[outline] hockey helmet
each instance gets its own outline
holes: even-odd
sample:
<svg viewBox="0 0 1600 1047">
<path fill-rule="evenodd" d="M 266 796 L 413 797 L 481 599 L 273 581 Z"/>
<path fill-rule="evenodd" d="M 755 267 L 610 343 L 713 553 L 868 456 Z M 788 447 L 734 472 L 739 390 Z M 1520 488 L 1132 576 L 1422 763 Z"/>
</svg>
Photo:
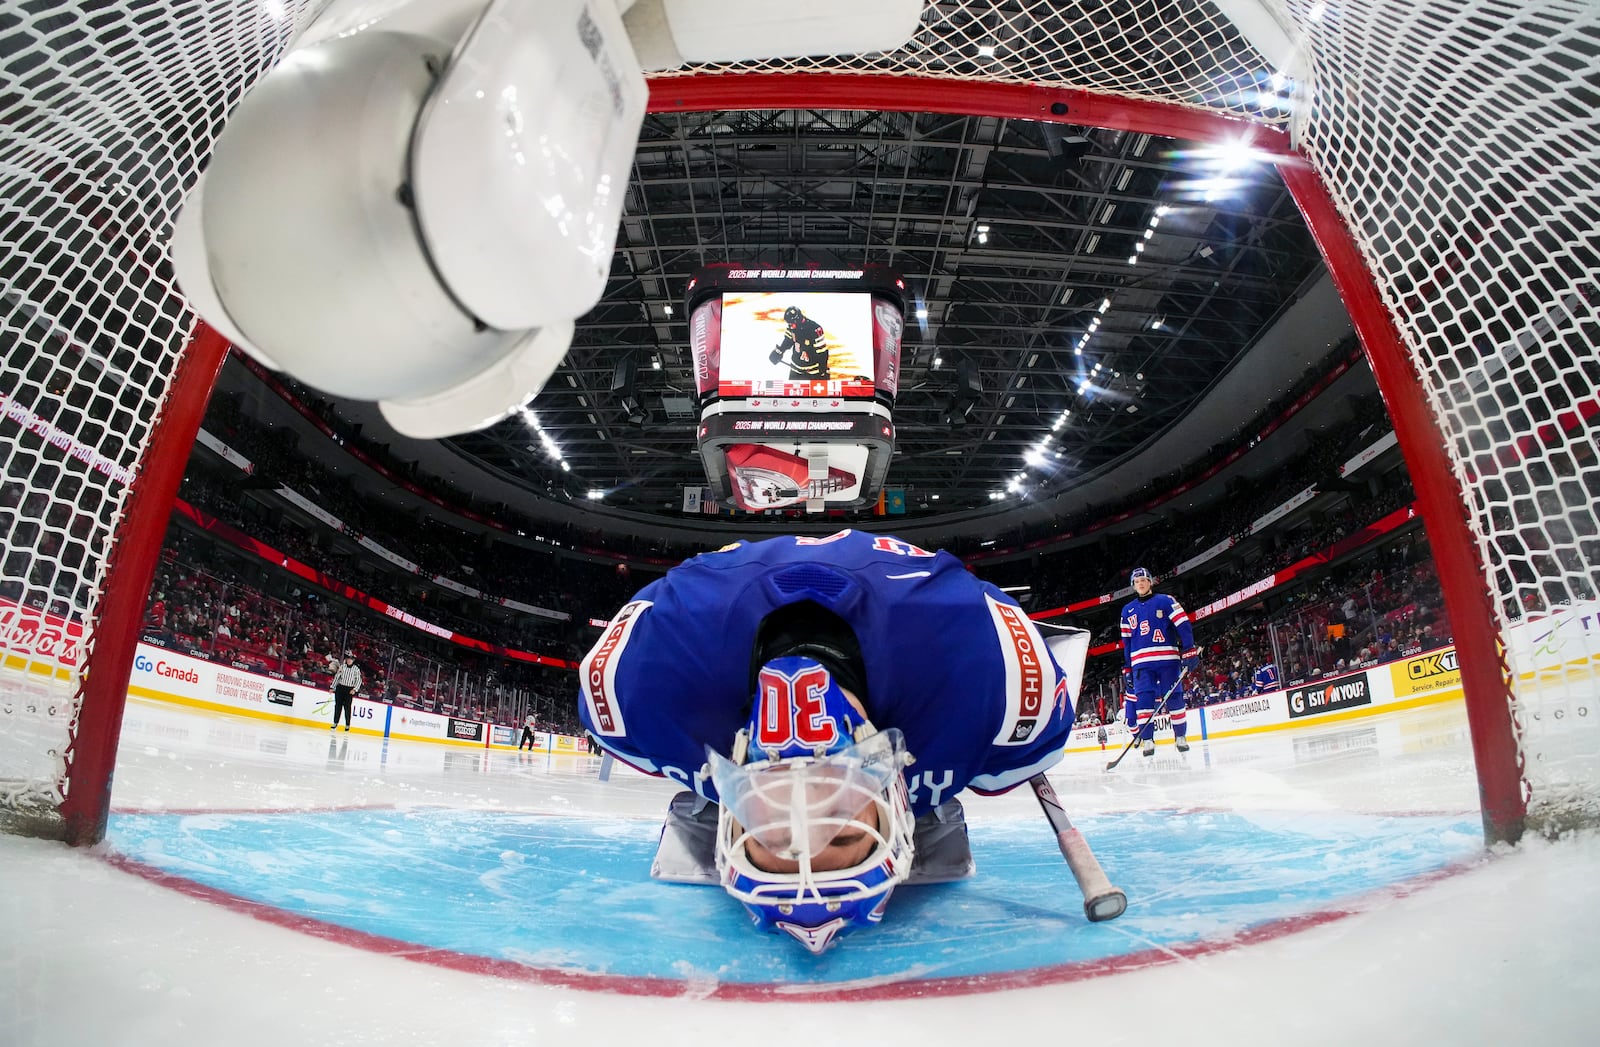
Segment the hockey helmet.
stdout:
<svg viewBox="0 0 1600 1047">
<path fill-rule="evenodd" d="M 731 758 L 708 749 L 708 762 L 720 802 L 716 847 L 717 872 L 725 889 L 747 908 L 759 930 L 788 934 L 813 954 L 820 954 L 850 932 L 880 922 L 893 889 L 911 872 L 914 819 L 901 769 L 910 762 L 899 729 L 876 730 L 848 696 L 829 667 L 815 657 L 799 654 L 771 658 L 759 668 L 755 703 L 749 723 L 735 737 Z"/>
<path fill-rule="evenodd" d="M 784 319 L 787 324 L 792 326 L 798 324 L 803 318 L 803 313 L 797 306 L 788 306 L 784 312 Z"/>
<path fill-rule="evenodd" d="M 1149 580 L 1153 585 L 1156 580 L 1155 576 L 1146 567 L 1135 567 L 1130 574 L 1130 584 L 1142 578 Z"/>
</svg>

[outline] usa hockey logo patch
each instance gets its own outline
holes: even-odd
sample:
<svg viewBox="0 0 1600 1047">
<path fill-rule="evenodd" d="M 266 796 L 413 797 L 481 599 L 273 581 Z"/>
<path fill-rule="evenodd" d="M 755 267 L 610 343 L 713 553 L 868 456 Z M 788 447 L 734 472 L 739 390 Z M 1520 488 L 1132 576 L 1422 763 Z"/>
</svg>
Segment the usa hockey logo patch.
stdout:
<svg viewBox="0 0 1600 1047">
<path fill-rule="evenodd" d="M 1006 713 L 993 745 L 1022 745 L 1034 736 L 1042 719 L 1049 714 L 1049 703 L 1054 696 L 1055 670 L 1036 628 L 1019 607 L 1001 602 L 986 594 L 985 598 L 996 630 L 1000 653 L 1005 670 Z"/>
<path fill-rule="evenodd" d="M 580 666 L 580 687 L 597 735 L 622 737 L 627 733 L 615 691 L 616 666 L 634 628 L 643 612 L 654 604 L 650 601 L 635 601 L 626 604 L 608 626 L 601 638 L 584 658 Z"/>
</svg>

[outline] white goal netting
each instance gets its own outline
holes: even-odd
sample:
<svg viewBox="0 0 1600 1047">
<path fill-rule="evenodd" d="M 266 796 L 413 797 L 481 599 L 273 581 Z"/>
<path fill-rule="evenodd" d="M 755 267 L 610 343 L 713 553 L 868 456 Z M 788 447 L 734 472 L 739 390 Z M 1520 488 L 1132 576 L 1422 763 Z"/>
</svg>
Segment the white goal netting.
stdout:
<svg viewBox="0 0 1600 1047">
<path fill-rule="evenodd" d="M 1445 445 L 1437 476 L 1411 465 L 1436 502 L 1429 524 L 1459 639 L 1474 615 L 1505 650 L 1462 650 L 1494 670 L 1468 694 L 1510 710 L 1504 738 L 1535 825 L 1554 825 L 1595 809 L 1600 790 L 1600 599 L 1600 461 L 1596 461 L 1600 258 L 1600 6 L 1588 0 L 949 0 L 928 3 L 916 38 L 894 53 L 676 71 L 669 77 L 720 81 L 726 108 L 743 108 L 736 73 L 892 78 L 901 85 L 953 80 L 994 85 L 1036 85 L 1220 115 L 1289 131 L 1354 240 L 1365 267 L 1329 262 L 1344 277 L 1374 285 L 1405 372 L 1374 366 L 1393 411 L 1409 400 L 1426 406 L 1408 430 Z M 148 441 L 192 318 L 174 288 L 164 250 L 174 216 L 226 116 L 319 6 L 282 0 L 10 0 L 0 13 L 0 301 L 0 524 L 7 535 L 0 577 L 0 810 L 49 817 L 72 787 L 72 746 L 96 711 L 82 708 L 81 670 L 96 643 L 130 643 L 138 622 L 100 620 L 106 569 L 130 486 L 138 483 Z M 1443 503 L 1454 515 L 1461 548 L 1439 541 Z"/>
</svg>

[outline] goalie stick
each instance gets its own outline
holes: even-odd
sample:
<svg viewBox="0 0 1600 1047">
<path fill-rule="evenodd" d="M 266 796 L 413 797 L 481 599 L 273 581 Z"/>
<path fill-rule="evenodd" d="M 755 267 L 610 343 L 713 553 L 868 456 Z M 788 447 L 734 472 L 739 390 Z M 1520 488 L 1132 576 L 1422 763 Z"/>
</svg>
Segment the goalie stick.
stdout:
<svg viewBox="0 0 1600 1047">
<path fill-rule="evenodd" d="M 1112 885 L 1080 831 L 1072 825 L 1052 786 L 1044 774 L 1040 773 L 1029 780 L 1042 809 L 1056 833 L 1058 845 L 1083 894 L 1085 915 L 1090 922 L 1101 922 L 1113 919 L 1125 912 L 1127 904 L 1126 893 Z"/>
<path fill-rule="evenodd" d="M 1187 674 L 1188 670 L 1186 666 L 1180 672 L 1178 677 L 1163 696 L 1152 714 L 1152 719 L 1162 713 L 1165 709 L 1169 699 L 1179 686 Z M 1128 744 L 1119 755 L 1106 766 L 1107 771 L 1113 770 L 1132 749 L 1138 742 L 1139 730 L 1135 728 L 1129 728 L 1132 735 Z"/>
</svg>

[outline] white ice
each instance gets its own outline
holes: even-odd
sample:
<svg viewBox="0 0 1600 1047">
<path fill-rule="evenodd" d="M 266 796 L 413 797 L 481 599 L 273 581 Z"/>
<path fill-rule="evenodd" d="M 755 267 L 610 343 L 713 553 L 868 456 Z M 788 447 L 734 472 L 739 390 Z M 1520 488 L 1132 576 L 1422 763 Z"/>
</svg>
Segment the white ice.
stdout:
<svg viewBox="0 0 1600 1047">
<path fill-rule="evenodd" d="M 777 1042 L 1081 1044 L 1592 1044 L 1600 1038 L 1600 835 L 1530 842 L 1374 909 L 1303 932 L 1119 975 L 992 994 L 865 1002 L 733 1002 L 601 994 L 467 974 L 328 942 L 170 891 L 83 853 L 42 841 L 0 836 L 0 1046 L 231 1044 L 235 1045 L 629 1043 Z M 601 784 L 590 759 L 532 757 L 392 744 L 380 767 L 381 741 L 355 734 L 333 760 L 328 732 L 130 702 L 113 799 L 124 810 L 272 810 L 419 804 L 659 819 L 672 786 L 623 770 Z M 1083 814 L 1196 806 L 1259 811 L 1461 812 L 1477 809 L 1470 749 L 1460 706 L 1443 706 L 1340 725 L 1203 743 L 1182 759 L 1165 746 L 1153 761 L 1134 756 L 1108 775 L 1104 753 L 1071 755 L 1051 776 L 1069 811 Z M 968 819 L 1038 817 L 1031 794 L 968 800 Z M 1377 746 L 1346 747 L 1340 733 L 1381 724 Z"/>
</svg>

